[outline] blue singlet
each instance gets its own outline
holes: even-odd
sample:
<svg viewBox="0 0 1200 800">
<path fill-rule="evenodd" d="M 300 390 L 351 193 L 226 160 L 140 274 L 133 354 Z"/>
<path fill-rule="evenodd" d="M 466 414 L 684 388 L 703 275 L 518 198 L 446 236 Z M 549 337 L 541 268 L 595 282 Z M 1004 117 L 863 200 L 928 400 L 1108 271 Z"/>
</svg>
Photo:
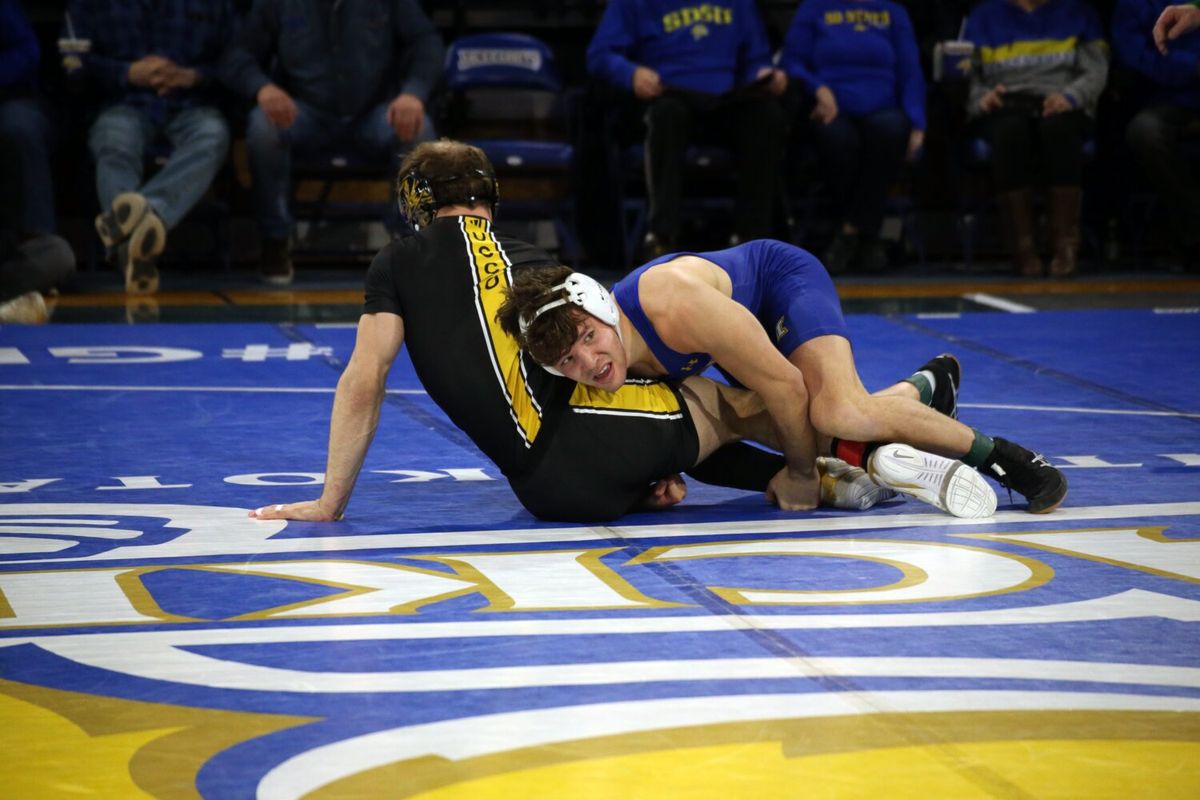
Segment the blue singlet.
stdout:
<svg viewBox="0 0 1200 800">
<path fill-rule="evenodd" d="M 667 377 L 680 378 L 702 373 L 714 360 L 708 353 L 681 353 L 665 346 L 641 307 L 638 282 L 645 269 L 683 255 L 694 255 L 715 263 L 729 274 L 732 282 L 732 299 L 749 309 L 764 327 L 780 352 L 787 356 L 802 343 L 818 336 L 833 334 L 849 338 L 835 286 L 821 262 L 809 252 L 789 244 L 773 240 L 756 240 L 724 250 L 694 253 L 673 253 L 655 259 L 633 271 L 614 285 L 613 295 L 620 308 L 667 371 Z"/>
</svg>

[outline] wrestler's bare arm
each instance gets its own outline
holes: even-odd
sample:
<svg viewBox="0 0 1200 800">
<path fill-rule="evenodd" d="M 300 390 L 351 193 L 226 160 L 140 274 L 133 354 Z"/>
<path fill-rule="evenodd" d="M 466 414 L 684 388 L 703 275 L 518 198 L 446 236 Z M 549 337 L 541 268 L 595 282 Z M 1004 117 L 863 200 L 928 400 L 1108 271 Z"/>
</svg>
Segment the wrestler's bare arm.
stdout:
<svg viewBox="0 0 1200 800">
<path fill-rule="evenodd" d="M 813 508 L 817 503 L 815 434 L 807 418 L 807 393 L 802 375 L 771 343 L 765 331 L 751 312 L 705 280 L 695 271 L 666 264 L 646 271 L 638 284 L 643 308 L 663 342 L 679 352 L 708 352 L 740 382 L 760 396 L 773 422 L 779 445 L 788 463 L 787 475 L 772 483 L 771 493 L 783 509 L 794 510 Z"/>
<path fill-rule="evenodd" d="M 324 488 L 319 500 L 265 506 L 249 513 L 253 517 L 264 519 L 291 519 L 311 521 L 332 521 L 342 517 L 377 427 L 388 373 L 404 341 L 404 327 L 401 317 L 387 312 L 360 316 L 355 346 L 350 361 L 338 382 L 332 412 Z"/>
</svg>

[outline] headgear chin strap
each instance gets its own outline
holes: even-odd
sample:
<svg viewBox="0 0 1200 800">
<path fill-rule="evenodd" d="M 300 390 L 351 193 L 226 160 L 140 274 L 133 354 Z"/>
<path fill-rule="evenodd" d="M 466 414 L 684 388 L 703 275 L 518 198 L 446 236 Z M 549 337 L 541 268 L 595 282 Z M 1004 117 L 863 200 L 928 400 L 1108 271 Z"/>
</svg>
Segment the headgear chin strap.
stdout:
<svg viewBox="0 0 1200 800">
<path fill-rule="evenodd" d="M 539 317 L 548 311 L 570 303 L 615 329 L 619 341 L 623 341 L 619 324 L 620 312 L 610 292 L 596 280 L 582 273 L 571 273 L 561 284 L 552 287 L 550 291 L 564 291 L 564 296 L 549 302 L 537 308 L 529 318 L 520 318 L 520 328 L 522 336 Z M 541 364 L 544 369 L 554 375 L 563 376 L 562 372 L 549 365 Z"/>
</svg>

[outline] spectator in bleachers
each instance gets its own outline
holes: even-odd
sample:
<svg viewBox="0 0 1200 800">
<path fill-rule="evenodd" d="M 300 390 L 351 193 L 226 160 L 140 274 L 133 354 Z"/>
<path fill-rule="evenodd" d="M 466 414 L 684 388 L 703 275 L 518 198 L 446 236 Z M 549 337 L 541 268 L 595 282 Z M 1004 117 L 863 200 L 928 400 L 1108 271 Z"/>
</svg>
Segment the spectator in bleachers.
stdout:
<svg viewBox="0 0 1200 800">
<path fill-rule="evenodd" d="M 1038 251 L 1032 207 L 1033 185 L 1042 177 L 1048 183 L 1052 254 L 1048 273 L 1053 277 L 1070 277 L 1076 273 L 1080 230 L 1084 147 L 1108 73 L 1108 48 L 1098 15 L 1085 0 L 985 0 L 968 15 L 964 38 L 976 46 L 968 99 L 968 114 L 977 119 L 980 131 L 990 144 L 993 181 L 1006 225 L 1008 246 L 1018 273 L 1026 277 L 1042 277 L 1046 271 Z"/>
<path fill-rule="evenodd" d="M 1187 269 L 1200 269 L 1200 182 L 1196 170 L 1181 147 L 1181 139 L 1190 136 L 1200 145 L 1200 30 L 1194 30 L 1171 41 L 1166 55 L 1155 47 L 1152 30 L 1154 23 L 1169 4 L 1166 0 L 1117 0 L 1112 22 L 1112 39 L 1117 58 L 1145 79 L 1144 105 L 1127 125 L 1126 136 L 1147 181 L 1163 198 L 1181 260 Z"/>
<path fill-rule="evenodd" d="M 53 190 L 49 164 L 50 123 L 38 97 L 36 75 L 41 54 L 37 39 L 17 0 L 0 0 L 0 323 L 36 323 L 48 319 L 43 293 L 59 285 L 74 271 L 74 256 L 67 242 L 54 235 L 55 221 Z"/>
<path fill-rule="evenodd" d="M 37 77 L 40 58 L 40 48 L 34 32 L 17 0 L 0 0 L 0 138 L 19 155 L 14 164 L 19 171 L 19 180 L 15 186 L 23 200 L 19 218 L 3 220 L 5 228 L 13 229 L 18 235 L 54 232 L 56 225 L 49 147 L 52 138 L 50 121 L 39 95 Z"/>
<path fill-rule="evenodd" d="M 742 241 L 770 236 L 777 178 L 785 142 L 785 117 L 777 98 L 786 90 L 786 74 L 773 67 L 764 25 L 753 0 L 728 0 L 703 4 L 688 0 L 610 0 L 587 50 L 588 73 L 631 95 L 644 107 L 646 175 L 650 225 L 640 254 L 647 259 L 674 249 L 679 243 L 683 173 L 688 146 L 695 143 L 697 130 L 715 130 L 734 147 L 737 176 L 733 236 Z"/>
<path fill-rule="evenodd" d="M 259 272 L 267 283 L 287 285 L 294 275 L 290 254 L 292 220 L 288 204 L 292 153 L 312 155 L 346 142 L 365 158 L 392 159 L 392 170 L 412 145 L 436 137 L 427 106 L 442 71 L 443 47 L 441 36 L 416 0 L 345 0 L 336 4 L 317 0 L 256 0 L 236 41 L 227 53 L 222 68 L 223 78 L 239 94 L 257 103 L 248 118 L 246 140 L 258 222 L 264 248 Z"/>
<path fill-rule="evenodd" d="M 812 129 L 838 210 L 838 229 L 822 261 L 833 275 L 852 267 L 867 272 L 885 269 L 888 260 L 879 233 L 888 192 L 898 177 L 905 159 L 915 159 L 924 141 L 926 88 L 912 26 L 905 8 L 890 0 L 805 0 L 798 7 L 784 43 L 781 65 L 813 98 Z"/>
<path fill-rule="evenodd" d="M 214 72 L 220 53 L 234 31 L 235 19 L 231 0 L 161 0 L 155 4 L 136 2 L 114 3 L 103 0 L 69 0 L 64 35 L 91 43 L 82 56 L 81 72 L 101 110 L 89 129 L 88 144 L 96 164 L 96 183 L 101 212 L 96 220 L 96 230 L 125 279 L 127 293 L 153 293 L 158 287 L 157 259 L 165 247 L 168 231 L 175 227 L 203 196 L 226 158 L 230 130 L 217 104 L 220 98 Z M 144 182 L 144 163 L 162 142 L 170 148 L 162 168 Z"/>
</svg>

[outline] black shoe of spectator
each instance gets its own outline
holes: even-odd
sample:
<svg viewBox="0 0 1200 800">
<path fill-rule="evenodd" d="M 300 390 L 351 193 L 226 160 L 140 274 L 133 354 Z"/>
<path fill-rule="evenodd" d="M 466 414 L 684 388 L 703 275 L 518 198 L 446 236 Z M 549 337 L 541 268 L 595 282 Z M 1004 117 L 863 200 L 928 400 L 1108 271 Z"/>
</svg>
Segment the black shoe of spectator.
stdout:
<svg viewBox="0 0 1200 800">
<path fill-rule="evenodd" d="M 1200 241 L 1198 241 L 1184 247 L 1181 260 L 1183 271 L 1191 273 L 1200 273 Z"/>
<path fill-rule="evenodd" d="M 879 273 L 885 271 L 889 265 L 888 255 L 883 241 L 878 237 L 863 237 L 860 242 L 855 261 L 856 270 L 866 273 Z"/>
<path fill-rule="evenodd" d="M 294 269 L 290 256 L 290 248 L 287 240 L 265 239 L 263 243 L 259 272 L 261 280 L 265 283 L 277 286 L 286 286 L 292 283 L 294 276 Z"/>
<path fill-rule="evenodd" d="M 823 256 L 823 263 L 830 276 L 845 273 L 854 260 L 858 251 L 859 243 L 859 237 L 857 233 L 849 233 L 839 230 Z"/>
<path fill-rule="evenodd" d="M 670 249 L 665 241 L 661 240 L 654 232 L 647 232 L 639 248 L 638 259 L 640 263 L 644 263 L 669 253 Z"/>
</svg>

